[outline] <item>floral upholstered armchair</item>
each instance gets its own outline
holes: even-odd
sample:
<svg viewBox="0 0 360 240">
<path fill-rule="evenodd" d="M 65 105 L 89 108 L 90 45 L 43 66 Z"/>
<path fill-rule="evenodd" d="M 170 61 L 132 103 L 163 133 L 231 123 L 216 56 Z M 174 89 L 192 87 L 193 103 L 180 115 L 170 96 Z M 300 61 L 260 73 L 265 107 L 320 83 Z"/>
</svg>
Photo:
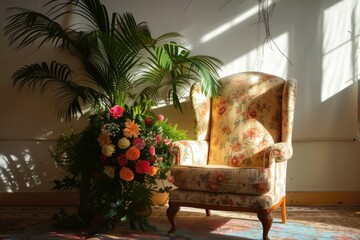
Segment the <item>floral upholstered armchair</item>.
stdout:
<svg viewBox="0 0 360 240">
<path fill-rule="evenodd" d="M 191 90 L 191 99 L 194 112 L 196 140 L 184 140 L 173 142 L 171 146 L 171 152 L 175 155 L 176 163 L 171 172 L 176 188 L 170 192 L 169 205 L 167 215 L 171 224 L 170 235 L 176 232 L 175 216 L 181 206 L 193 207 L 206 209 L 206 214 L 210 215 L 209 209 L 221 210 L 255 212 L 263 226 L 263 239 L 268 239 L 268 233 L 272 224 L 271 212 L 281 205 L 282 223 L 286 223 L 285 195 L 287 162 L 293 154 L 292 143 L 292 132 L 296 91 L 296 79 L 285 80 L 276 76 L 258 72 L 246 72 L 228 76 L 221 79 L 220 97 L 209 99 L 202 94 L 199 85 L 194 85 Z"/>
</svg>

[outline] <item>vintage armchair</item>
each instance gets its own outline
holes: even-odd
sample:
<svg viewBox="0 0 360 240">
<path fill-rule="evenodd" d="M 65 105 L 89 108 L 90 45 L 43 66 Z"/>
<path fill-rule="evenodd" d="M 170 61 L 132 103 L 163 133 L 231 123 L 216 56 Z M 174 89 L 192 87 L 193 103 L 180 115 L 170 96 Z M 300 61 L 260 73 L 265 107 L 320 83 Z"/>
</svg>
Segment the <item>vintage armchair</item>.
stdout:
<svg viewBox="0 0 360 240">
<path fill-rule="evenodd" d="M 296 79 L 285 80 L 279 77 L 259 72 L 245 72 L 231 75 L 221 79 L 222 84 L 219 97 L 209 99 L 202 94 L 199 85 L 194 85 L 191 90 L 191 98 L 194 115 L 196 140 L 184 140 L 176 141 L 171 144 L 171 151 L 175 158 L 176 165 L 170 170 L 176 188 L 170 191 L 169 202 L 167 214 L 171 227 L 168 233 L 172 234 L 176 232 L 176 225 L 175 216 L 182 206 L 206 209 L 206 215 L 210 215 L 210 209 L 217 210 L 255 212 L 263 226 L 263 239 L 268 239 L 268 233 L 272 224 L 272 212 L 281 205 L 282 223 L 286 223 L 286 204 L 285 200 L 286 174 L 287 160 L 293 155 L 292 142 L 292 132 L 296 93 Z"/>
</svg>

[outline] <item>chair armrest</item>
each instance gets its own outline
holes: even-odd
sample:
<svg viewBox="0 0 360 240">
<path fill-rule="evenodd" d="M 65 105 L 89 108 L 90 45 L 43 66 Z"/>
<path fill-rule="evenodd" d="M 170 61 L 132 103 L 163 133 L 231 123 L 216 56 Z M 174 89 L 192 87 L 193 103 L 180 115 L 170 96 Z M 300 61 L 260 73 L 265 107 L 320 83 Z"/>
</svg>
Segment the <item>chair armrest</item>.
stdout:
<svg viewBox="0 0 360 240">
<path fill-rule="evenodd" d="M 178 140 L 180 141 L 175 141 L 171 143 L 170 148 L 170 152 L 175 158 L 175 164 L 182 165 L 207 165 L 208 157 L 209 144 L 208 141 L 185 140 Z"/>
<path fill-rule="evenodd" d="M 291 145 L 289 143 L 285 142 L 280 142 L 272 145 L 267 148 L 264 156 L 265 158 L 265 163 L 268 167 L 273 161 L 278 162 L 282 162 L 287 160 L 290 159 L 293 154 L 293 149 Z"/>
</svg>

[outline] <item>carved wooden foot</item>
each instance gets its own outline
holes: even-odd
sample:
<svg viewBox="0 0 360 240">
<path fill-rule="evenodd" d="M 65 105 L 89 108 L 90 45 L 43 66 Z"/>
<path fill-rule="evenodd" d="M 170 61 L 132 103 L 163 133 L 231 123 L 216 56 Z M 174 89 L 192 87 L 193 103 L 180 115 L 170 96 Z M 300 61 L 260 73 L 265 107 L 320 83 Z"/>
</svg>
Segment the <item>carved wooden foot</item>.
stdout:
<svg viewBox="0 0 360 240">
<path fill-rule="evenodd" d="M 206 209 L 206 216 L 210 216 L 211 214 L 210 209 Z"/>
<path fill-rule="evenodd" d="M 263 226 L 263 239 L 265 240 L 269 240 L 268 233 L 272 225 L 273 219 L 270 213 L 258 213 L 257 215 L 259 220 L 260 220 Z"/>
<path fill-rule="evenodd" d="M 176 225 L 175 216 L 180 209 L 180 205 L 179 207 L 178 205 L 169 203 L 169 206 L 166 212 L 167 214 L 168 219 L 171 225 L 171 229 L 168 231 L 168 235 L 174 234 L 176 231 Z"/>
</svg>

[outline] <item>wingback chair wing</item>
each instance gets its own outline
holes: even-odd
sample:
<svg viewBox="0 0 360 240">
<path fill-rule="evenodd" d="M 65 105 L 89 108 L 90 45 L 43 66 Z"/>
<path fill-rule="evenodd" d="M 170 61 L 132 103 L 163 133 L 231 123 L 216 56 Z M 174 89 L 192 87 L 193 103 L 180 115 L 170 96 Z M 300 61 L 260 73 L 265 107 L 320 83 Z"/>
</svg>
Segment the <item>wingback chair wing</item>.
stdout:
<svg viewBox="0 0 360 240">
<path fill-rule="evenodd" d="M 191 98 L 194 116 L 196 140 L 183 140 L 172 142 L 171 151 L 175 158 L 176 164 L 171 170 L 176 188 L 170 191 L 169 204 L 167 215 L 171 224 L 170 235 L 176 232 L 176 226 L 175 216 L 182 206 L 204 208 L 209 216 L 209 209 L 218 210 L 256 212 L 263 227 L 263 239 L 268 239 L 268 233 L 272 224 L 272 211 L 281 206 L 282 222 L 286 222 L 285 194 L 287 161 L 293 155 L 292 140 L 292 133 L 296 92 L 296 79 L 285 80 L 279 77 L 259 72 L 245 72 L 231 75 L 221 79 L 222 84 L 219 96 L 211 99 L 204 96 L 201 92 L 199 85 L 194 85 L 191 90 Z"/>
</svg>

